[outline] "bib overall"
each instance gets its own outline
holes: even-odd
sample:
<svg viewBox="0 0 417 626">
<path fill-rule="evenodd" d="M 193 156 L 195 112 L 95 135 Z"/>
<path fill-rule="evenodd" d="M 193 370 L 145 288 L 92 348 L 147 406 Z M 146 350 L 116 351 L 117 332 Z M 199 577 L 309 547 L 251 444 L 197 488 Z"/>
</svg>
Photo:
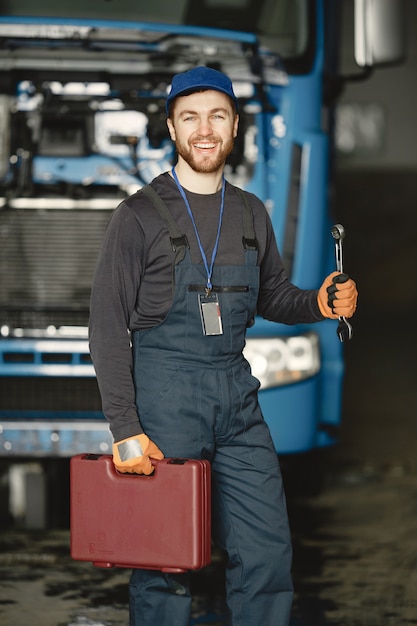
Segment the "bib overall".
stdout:
<svg viewBox="0 0 417 626">
<path fill-rule="evenodd" d="M 212 465 L 212 525 L 214 543 L 227 552 L 226 591 L 231 626 L 288 626 L 292 601 L 291 545 L 283 486 L 276 452 L 258 403 L 258 381 L 251 374 L 249 365 L 242 355 L 247 327 L 254 317 L 259 287 L 259 271 L 256 248 L 247 245 L 244 266 L 214 266 L 212 284 L 219 303 L 223 330 L 223 334 L 207 335 L 203 333 L 199 297 L 204 291 L 207 279 L 204 266 L 193 264 L 186 246 L 180 246 L 180 260 L 174 266 L 175 290 L 171 308 L 165 320 L 154 328 L 133 333 L 134 374 L 137 406 L 144 432 L 154 441 L 167 457 L 198 458 L 209 459 Z M 188 626 L 190 622 L 191 600 L 188 574 L 175 575 L 136 569 L 131 573 L 130 588 L 130 626 Z M 171 240 L 183 241 L 165 207 L 164 219 L 169 222 Z"/>
</svg>

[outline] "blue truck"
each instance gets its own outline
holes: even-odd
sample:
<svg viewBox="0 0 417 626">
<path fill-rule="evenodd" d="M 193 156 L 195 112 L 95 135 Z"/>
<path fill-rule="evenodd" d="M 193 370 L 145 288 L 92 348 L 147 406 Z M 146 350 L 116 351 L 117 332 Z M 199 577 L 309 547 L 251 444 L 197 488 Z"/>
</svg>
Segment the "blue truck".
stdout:
<svg viewBox="0 0 417 626">
<path fill-rule="evenodd" d="M 170 168 L 175 155 L 166 128 L 164 102 L 173 74 L 201 64 L 220 69 L 230 76 L 240 103 L 240 133 L 226 168 L 227 179 L 261 197 L 270 213 L 288 276 L 301 288 L 317 288 L 326 274 L 335 268 L 329 187 L 333 147 L 333 112 L 344 81 L 338 66 L 340 38 L 344 16 L 344 0 L 167 0 L 39 2 L 4 0 L 0 22 L 0 460 L 67 458 L 81 452 L 109 453 L 111 442 L 88 349 L 87 331 L 90 284 L 103 234 L 111 212 L 122 199 Z M 260 401 L 279 454 L 297 454 L 332 446 L 337 440 L 341 417 L 344 366 L 343 347 L 337 339 L 335 322 L 290 327 L 258 319 L 248 333 L 246 355 L 261 383 Z M 354 1 L 356 73 L 364 78 L 373 66 L 396 61 L 402 57 L 401 3 L 396 0 Z"/>
</svg>

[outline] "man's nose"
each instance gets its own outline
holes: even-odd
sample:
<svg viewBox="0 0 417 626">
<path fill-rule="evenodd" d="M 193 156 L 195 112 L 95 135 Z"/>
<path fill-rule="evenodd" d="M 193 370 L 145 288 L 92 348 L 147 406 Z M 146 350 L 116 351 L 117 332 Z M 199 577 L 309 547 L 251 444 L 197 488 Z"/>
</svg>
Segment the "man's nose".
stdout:
<svg viewBox="0 0 417 626">
<path fill-rule="evenodd" d="M 209 119 L 203 118 L 200 119 L 199 128 L 199 133 L 204 136 L 212 134 L 213 130 Z"/>
</svg>

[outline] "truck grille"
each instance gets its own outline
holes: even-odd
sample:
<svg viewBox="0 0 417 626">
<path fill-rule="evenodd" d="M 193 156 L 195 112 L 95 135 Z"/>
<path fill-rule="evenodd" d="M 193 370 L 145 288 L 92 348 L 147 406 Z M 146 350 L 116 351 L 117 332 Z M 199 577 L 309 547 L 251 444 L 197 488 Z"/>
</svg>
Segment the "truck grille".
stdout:
<svg viewBox="0 0 417 626">
<path fill-rule="evenodd" d="M 20 376 L 12 377 L 0 377 L 0 416 L 5 417 L 14 417 L 16 411 L 27 417 L 40 417 L 47 412 L 54 412 L 55 417 L 65 416 L 68 411 L 74 416 L 74 412 L 89 413 L 97 413 L 97 417 L 101 417 L 101 401 L 96 380 L 95 378 L 53 377 L 25 377 Z"/>
<path fill-rule="evenodd" d="M 50 325 L 61 326 L 82 326 L 87 324 L 91 282 L 105 228 L 110 214 L 109 210 L 56 209 L 52 208 L 45 209 L 41 207 L 30 209 L 4 207 L 0 213 L 0 325 L 7 325 L 13 328 L 45 328 Z"/>
</svg>

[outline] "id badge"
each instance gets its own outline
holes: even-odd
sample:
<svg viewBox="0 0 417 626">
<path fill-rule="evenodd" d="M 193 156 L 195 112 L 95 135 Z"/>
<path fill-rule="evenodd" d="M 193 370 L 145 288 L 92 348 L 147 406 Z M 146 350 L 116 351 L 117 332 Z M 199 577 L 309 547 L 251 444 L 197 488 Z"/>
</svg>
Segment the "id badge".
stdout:
<svg viewBox="0 0 417 626">
<path fill-rule="evenodd" d="M 222 322 L 219 302 L 218 299 L 217 294 L 212 294 L 208 295 L 204 294 L 198 294 L 203 333 L 205 335 L 219 335 L 223 334 Z"/>
</svg>

